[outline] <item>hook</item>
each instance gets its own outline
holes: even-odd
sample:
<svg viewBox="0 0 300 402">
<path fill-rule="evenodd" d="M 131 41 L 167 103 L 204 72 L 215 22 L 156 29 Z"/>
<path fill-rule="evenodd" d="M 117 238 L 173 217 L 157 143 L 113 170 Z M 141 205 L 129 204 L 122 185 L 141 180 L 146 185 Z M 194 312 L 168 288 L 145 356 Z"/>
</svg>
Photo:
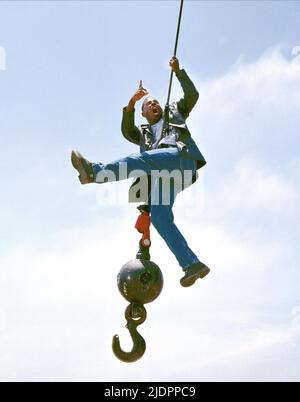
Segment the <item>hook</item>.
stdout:
<svg viewBox="0 0 300 402">
<path fill-rule="evenodd" d="M 141 358 L 144 354 L 146 349 L 146 344 L 144 339 L 137 330 L 137 326 L 141 325 L 145 321 L 147 317 L 147 313 L 145 307 L 136 303 L 133 303 L 128 306 L 126 310 L 125 315 L 127 322 L 126 328 L 129 330 L 133 343 L 133 347 L 131 352 L 127 352 L 123 351 L 120 345 L 120 340 L 118 335 L 114 335 L 112 345 L 113 351 L 117 358 L 122 361 L 127 363 L 134 362 Z"/>
</svg>

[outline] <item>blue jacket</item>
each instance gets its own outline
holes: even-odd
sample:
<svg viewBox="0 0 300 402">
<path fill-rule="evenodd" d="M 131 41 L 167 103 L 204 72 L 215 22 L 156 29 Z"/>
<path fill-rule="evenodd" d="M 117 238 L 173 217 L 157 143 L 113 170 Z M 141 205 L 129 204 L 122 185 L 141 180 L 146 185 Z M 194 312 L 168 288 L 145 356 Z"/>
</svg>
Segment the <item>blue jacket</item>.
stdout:
<svg viewBox="0 0 300 402">
<path fill-rule="evenodd" d="M 176 145 L 182 157 L 192 159 L 197 161 L 197 168 L 200 169 L 207 163 L 192 137 L 186 123 L 186 120 L 197 102 L 199 97 L 199 93 L 185 71 L 186 70 L 181 70 L 177 73 L 177 77 L 182 87 L 185 96 L 177 102 L 175 102 L 170 105 L 169 118 L 169 124 L 175 128 L 178 134 Z M 140 146 L 140 152 L 151 150 L 154 142 L 154 137 L 150 125 L 143 125 L 139 129 L 135 124 L 135 111 L 127 112 L 126 107 L 123 109 L 122 132 L 124 137 L 131 142 Z M 159 143 L 163 145 L 163 140 Z"/>
</svg>

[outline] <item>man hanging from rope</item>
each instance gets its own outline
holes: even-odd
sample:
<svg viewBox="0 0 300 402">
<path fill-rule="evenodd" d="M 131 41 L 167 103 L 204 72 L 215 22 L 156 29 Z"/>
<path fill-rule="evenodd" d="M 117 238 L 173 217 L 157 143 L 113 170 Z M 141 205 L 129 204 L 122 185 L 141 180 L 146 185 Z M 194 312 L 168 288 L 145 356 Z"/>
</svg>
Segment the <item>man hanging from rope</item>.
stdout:
<svg viewBox="0 0 300 402">
<path fill-rule="evenodd" d="M 179 190 L 175 180 L 169 179 L 170 190 L 168 203 L 161 199 L 161 183 L 165 181 L 152 174 L 164 171 L 171 172 L 175 171 L 183 173 L 190 172 L 192 177 L 191 184 L 197 179 L 197 170 L 205 165 L 206 161 L 193 140 L 186 124 L 186 120 L 197 102 L 199 95 L 197 90 L 185 71 L 180 68 L 178 59 L 174 56 L 170 62 L 170 66 L 180 82 L 185 96 L 178 102 L 172 103 L 169 107 L 167 117 L 164 113 L 158 101 L 148 93 L 141 83 L 139 88 L 129 102 L 128 106 L 123 109 L 122 132 L 125 138 L 131 142 L 140 146 L 140 153 L 131 155 L 108 164 L 96 163 L 91 163 L 77 151 L 72 152 L 71 160 L 74 168 L 78 171 L 81 184 L 96 183 L 102 183 L 106 181 L 117 181 L 131 177 L 151 177 L 151 194 L 150 201 L 151 222 L 165 241 L 184 271 L 184 275 L 180 281 L 182 287 L 188 287 L 192 285 L 200 278 L 204 278 L 211 270 L 202 263 L 189 247 L 185 239 L 175 224 L 172 210 L 176 196 L 186 185 Z M 147 119 L 149 125 L 144 125 L 139 128 L 135 126 L 135 104 L 143 98 L 145 98 L 142 105 L 142 116 Z M 120 173 L 126 164 L 127 177 Z"/>
</svg>

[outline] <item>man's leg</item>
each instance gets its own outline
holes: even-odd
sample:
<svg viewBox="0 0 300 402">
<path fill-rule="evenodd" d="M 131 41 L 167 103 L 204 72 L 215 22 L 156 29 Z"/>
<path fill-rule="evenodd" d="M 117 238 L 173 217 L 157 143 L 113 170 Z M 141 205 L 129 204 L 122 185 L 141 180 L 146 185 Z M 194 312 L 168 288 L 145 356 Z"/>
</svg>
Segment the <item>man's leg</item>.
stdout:
<svg viewBox="0 0 300 402">
<path fill-rule="evenodd" d="M 200 278 L 202 279 L 209 274 L 210 270 L 206 265 L 201 262 L 188 245 L 184 237 L 175 224 L 172 209 L 177 195 L 181 190 L 177 188 L 174 181 L 169 181 L 170 189 L 170 203 L 164 206 L 163 197 L 162 184 L 161 180 L 156 180 L 153 184 L 152 195 L 158 192 L 159 196 L 155 198 L 160 201 L 155 205 L 151 204 L 151 219 L 152 223 L 177 259 L 185 274 L 180 282 L 183 287 L 187 287 L 191 286 Z M 186 171 L 189 170 L 194 173 L 196 169 L 196 163 L 187 159 L 181 159 L 181 168 Z"/>
<path fill-rule="evenodd" d="M 176 170 L 181 171 L 181 166 L 179 153 L 176 148 L 170 148 L 166 149 L 162 149 L 147 151 L 142 153 L 132 154 L 126 157 L 107 164 L 92 164 L 92 168 L 94 173 L 95 183 L 103 183 L 105 177 L 106 178 L 105 182 L 125 180 L 130 174 L 130 177 L 140 177 L 142 172 L 143 173 L 150 176 L 152 171 L 159 171 L 164 169 L 170 172 Z"/>
<path fill-rule="evenodd" d="M 107 164 L 99 163 L 91 163 L 86 159 L 77 151 L 72 151 L 71 159 L 73 167 L 80 173 L 79 179 L 82 184 L 99 183 L 124 180 L 130 178 L 139 177 L 143 174 L 146 175 L 150 175 L 153 170 L 159 171 L 160 170 L 165 169 L 169 171 L 180 170 L 180 159 L 178 150 L 175 148 L 169 148 L 167 149 L 163 149 L 147 151 L 142 153 L 132 154 L 126 157 Z"/>
<path fill-rule="evenodd" d="M 161 202 L 157 205 L 151 205 L 151 222 L 170 249 L 175 256 L 179 264 L 182 268 L 184 270 L 194 264 L 199 262 L 198 258 L 189 247 L 186 240 L 177 227 L 174 222 L 174 217 L 172 209 L 177 195 L 176 188 L 171 180 L 170 187 L 170 205 L 163 205 Z M 162 185 L 161 180 L 157 180 L 153 183 L 152 194 L 154 194 L 156 190 L 162 195 Z"/>
</svg>

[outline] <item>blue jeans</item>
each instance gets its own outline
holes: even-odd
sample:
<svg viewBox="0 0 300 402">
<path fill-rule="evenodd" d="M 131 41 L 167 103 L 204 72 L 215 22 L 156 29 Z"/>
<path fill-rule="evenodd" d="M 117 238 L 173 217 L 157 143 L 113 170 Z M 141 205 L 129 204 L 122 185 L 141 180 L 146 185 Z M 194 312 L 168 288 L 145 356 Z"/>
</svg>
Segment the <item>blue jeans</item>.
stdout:
<svg viewBox="0 0 300 402">
<path fill-rule="evenodd" d="M 143 171 L 145 175 L 151 176 L 151 172 L 165 170 L 171 172 L 175 170 L 183 172 L 183 171 L 196 172 L 196 161 L 180 157 L 178 150 L 175 148 L 164 148 L 131 155 L 108 164 L 93 164 L 93 169 L 96 179 L 96 183 L 103 183 L 103 180 L 99 179 L 100 175 L 107 171 L 112 172 L 115 178 L 106 180 L 107 181 L 122 180 L 128 178 L 120 175 L 119 166 L 126 163 L 128 175 L 131 174 L 131 177 L 135 177 L 135 170 Z M 167 205 L 162 201 L 161 180 L 153 179 L 152 185 L 151 200 L 159 190 L 159 202 L 154 205 L 151 201 L 151 222 L 177 259 L 179 264 L 184 270 L 193 264 L 200 261 L 189 247 L 186 240 L 177 227 L 174 222 L 174 216 L 172 210 L 177 195 L 180 191 L 171 179 L 170 182 L 170 199 Z M 139 173 L 136 177 L 140 177 Z"/>
</svg>

